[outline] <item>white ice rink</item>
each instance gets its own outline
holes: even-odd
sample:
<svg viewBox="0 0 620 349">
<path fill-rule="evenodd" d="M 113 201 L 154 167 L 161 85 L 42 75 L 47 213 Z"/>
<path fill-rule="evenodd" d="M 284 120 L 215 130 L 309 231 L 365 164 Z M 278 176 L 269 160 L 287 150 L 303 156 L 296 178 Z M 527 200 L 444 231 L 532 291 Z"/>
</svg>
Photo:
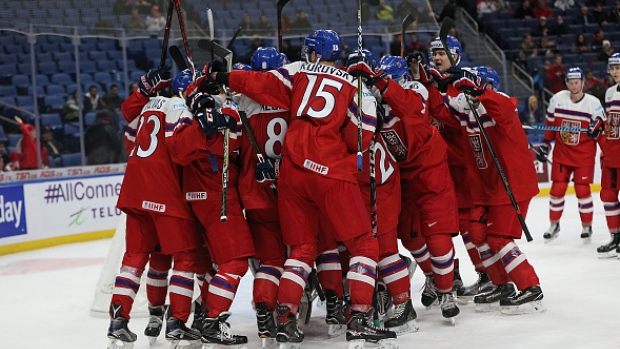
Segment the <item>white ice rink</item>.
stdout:
<svg viewBox="0 0 620 349">
<path fill-rule="evenodd" d="M 596 247 L 610 240 L 598 194 L 594 194 L 595 201 L 594 234 L 590 243 L 584 244 L 579 236 L 581 230 L 575 195 L 567 196 L 565 213 L 561 223 L 562 230 L 558 239 L 547 245 L 543 244 L 542 234 L 548 227 L 548 198 L 535 198 L 531 204 L 527 220 L 535 240 L 528 244 L 524 239 L 517 242 L 539 274 L 547 312 L 540 314 L 510 316 L 493 313 L 476 313 L 473 304 L 462 306 L 455 328 L 442 318 L 437 306 L 427 311 L 420 304 L 420 290 L 425 280 L 419 270 L 414 277 L 412 289 L 418 316 L 419 332 L 399 337 L 400 348 L 461 349 L 508 348 L 620 348 L 620 259 L 597 259 Z M 111 239 L 68 245 L 0 257 L 0 349 L 73 349 L 106 348 L 108 319 L 90 317 L 89 310 L 101 266 Z M 247 274 L 241 283 L 231 319 L 233 330 L 250 338 L 249 348 L 261 348 L 256 334 L 254 314 L 250 304 L 251 292 L 251 274 Z M 347 348 L 344 337 L 328 340 L 322 316 L 325 311 L 315 307 L 314 315 L 302 347 L 310 349 L 327 348 Z M 466 285 L 475 282 L 476 275 L 459 238 L 454 240 L 461 263 L 461 274 Z M 130 327 L 139 337 L 134 348 L 143 349 L 150 347 L 142 334 L 147 321 L 143 317 L 131 320 Z M 154 348 L 167 348 L 165 341 L 161 338 Z"/>
</svg>

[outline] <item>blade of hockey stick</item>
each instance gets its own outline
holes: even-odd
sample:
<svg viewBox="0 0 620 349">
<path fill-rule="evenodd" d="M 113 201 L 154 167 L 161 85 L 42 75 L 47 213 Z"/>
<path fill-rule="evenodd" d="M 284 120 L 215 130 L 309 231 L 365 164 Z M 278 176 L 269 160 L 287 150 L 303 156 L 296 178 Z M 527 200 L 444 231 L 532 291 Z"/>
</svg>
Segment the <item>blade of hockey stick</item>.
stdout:
<svg viewBox="0 0 620 349">
<path fill-rule="evenodd" d="M 232 46 L 234 43 L 237 37 L 240 33 L 242 31 L 242 27 L 239 27 L 229 42 L 227 46 L 228 49 L 231 50 L 232 50 Z"/>
<path fill-rule="evenodd" d="M 401 27 L 401 49 L 400 54 L 402 58 L 404 56 L 405 44 L 405 33 L 407 28 L 416 20 L 415 15 L 413 12 L 407 14 L 405 18 L 403 19 Z"/>
<path fill-rule="evenodd" d="M 233 52 L 229 49 L 220 45 L 217 42 L 206 39 L 201 39 L 198 43 L 199 48 L 211 52 L 217 56 L 224 59 L 226 66 L 231 65 Z"/>
<path fill-rule="evenodd" d="M 283 41 L 282 36 L 282 13 L 284 6 L 291 0 L 278 0 L 277 5 L 277 23 L 278 45 L 278 52 L 282 52 Z"/>
<path fill-rule="evenodd" d="M 187 64 L 178 46 L 173 45 L 169 48 L 169 52 L 171 57 L 177 66 L 180 71 L 184 70 L 188 68 Z"/>
<path fill-rule="evenodd" d="M 445 17 L 441 25 L 441 26 L 439 34 L 440 39 L 452 66 L 456 68 L 456 64 L 453 57 L 453 56 L 450 52 L 447 46 L 446 40 L 450 29 L 454 27 L 454 21 L 455 20 L 450 17 Z"/>
<path fill-rule="evenodd" d="M 213 15 L 213 10 L 212 12 L 211 8 L 207 8 L 207 15 L 209 30 L 210 40 L 214 40 L 214 28 Z"/>
</svg>

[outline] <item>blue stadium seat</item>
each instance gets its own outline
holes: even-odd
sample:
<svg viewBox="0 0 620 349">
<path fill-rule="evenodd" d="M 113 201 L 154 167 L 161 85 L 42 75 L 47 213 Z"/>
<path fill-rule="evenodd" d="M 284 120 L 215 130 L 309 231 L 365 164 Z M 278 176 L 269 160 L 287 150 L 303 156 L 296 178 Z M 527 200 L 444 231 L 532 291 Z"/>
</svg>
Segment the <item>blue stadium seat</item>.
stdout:
<svg viewBox="0 0 620 349">
<path fill-rule="evenodd" d="M 49 95 L 55 95 L 64 96 L 66 93 L 65 87 L 63 85 L 51 84 L 46 87 L 46 94 Z"/>
<path fill-rule="evenodd" d="M 47 113 L 56 113 L 62 111 L 65 101 L 63 97 L 55 95 L 50 95 L 52 96 L 46 96 L 44 99 L 44 103 L 45 109 Z"/>
<path fill-rule="evenodd" d="M 12 77 L 12 84 L 17 87 L 18 86 L 27 86 L 31 85 L 31 79 L 27 76 L 23 74 L 17 74 Z"/>
<path fill-rule="evenodd" d="M 92 125 L 96 117 L 96 113 L 94 112 L 89 112 L 88 114 L 87 112 L 84 118 L 86 127 L 88 127 Z"/>
<path fill-rule="evenodd" d="M 8 146 L 11 147 L 15 147 L 22 136 L 22 134 L 7 134 L 8 140 Z"/>
<path fill-rule="evenodd" d="M 92 75 L 88 73 L 81 73 L 80 76 L 80 83 L 83 84 L 88 84 L 93 82 Z"/>
<path fill-rule="evenodd" d="M 8 97 L 0 97 L 0 102 L 1 102 L 14 106 L 16 105 L 16 96 L 10 96 Z M 2 104 L 0 104 L 0 112 L 7 108 L 9 108 L 8 107 Z"/>
<path fill-rule="evenodd" d="M 105 72 L 96 72 L 93 77 L 93 80 L 98 83 L 103 84 L 113 81 L 109 73 Z"/>
<path fill-rule="evenodd" d="M 74 61 L 73 56 L 71 52 L 64 51 L 60 51 L 58 52 L 53 52 L 52 55 L 53 59 L 57 61 L 58 61 L 59 64 L 62 61 Z"/>
<path fill-rule="evenodd" d="M 72 95 L 77 89 L 77 84 L 70 84 L 66 86 L 66 91 L 67 95 Z"/>
<path fill-rule="evenodd" d="M 95 73 L 99 70 L 97 70 L 95 62 L 86 60 L 87 61 L 80 61 L 80 69 L 82 73 Z"/>
<path fill-rule="evenodd" d="M 38 73 L 41 74 L 52 74 L 58 71 L 58 68 L 56 62 L 44 61 L 40 61 L 38 69 Z"/>
<path fill-rule="evenodd" d="M 114 49 L 107 51 L 107 58 L 110 60 L 122 60 L 122 52 Z"/>
<path fill-rule="evenodd" d="M 131 71 L 129 75 L 129 78 L 131 82 L 136 82 L 141 79 L 142 75 L 146 74 L 145 73 L 141 71 Z"/>
<path fill-rule="evenodd" d="M 51 76 L 51 83 L 54 84 L 63 85 L 67 85 L 74 82 L 73 81 L 73 80 L 69 74 L 63 73 L 56 73 Z"/>
<path fill-rule="evenodd" d="M 115 61 L 111 61 L 106 59 L 102 60 L 98 60 L 97 62 L 97 66 L 99 70 L 105 72 L 109 72 L 117 69 L 117 65 Z"/>
<path fill-rule="evenodd" d="M 82 166 L 82 162 L 81 153 L 72 153 L 68 154 L 61 154 L 61 158 L 62 160 L 63 166 L 67 167 L 78 166 Z"/>
<path fill-rule="evenodd" d="M 30 106 L 34 106 L 34 101 L 32 96 L 17 96 L 16 98 L 16 102 L 19 107 Z"/>
<path fill-rule="evenodd" d="M 63 126 L 62 122 L 58 113 L 43 113 L 45 114 L 40 114 L 41 120 L 42 125 L 46 125 L 49 126 L 54 129 L 59 129 L 63 127 Z"/>
<path fill-rule="evenodd" d="M 64 124 L 64 133 L 65 137 L 68 136 L 72 136 L 79 135 L 80 131 L 80 126 L 79 122 L 69 122 Z"/>
<path fill-rule="evenodd" d="M 90 59 L 90 60 L 95 61 L 105 60 L 107 59 L 107 55 L 105 51 L 90 51 L 89 53 L 88 51 L 88 55 Z"/>
<path fill-rule="evenodd" d="M 0 86 L 0 97 L 6 97 L 17 96 L 17 90 L 15 86 Z"/>
<path fill-rule="evenodd" d="M 35 78 L 37 86 L 44 86 L 49 84 L 50 82 L 50 81 L 47 75 L 43 74 L 37 74 Z"/>
<path fill-rule="evenodd" d="M 6 54 L 0 56 L 0 62 L 3 64 L 9 64 L 9 63 L 13 64 L 17 64 L 18 62 L 18 58 L 17 54 Z"/>
<path fill-rule="evenodd" d="M 8 138 L 6 134 L 2 125 L 0 125 L 0 142 L 6 143 L 7 141 L 8 143 Z M 6 152 L 6 149 L 5 150 Z"/>
<path fill-rule="evenodd" d="M 76 66 L 74 61 L 70 60 L 63 60 L 58 62 L 58 71 L 61 73 L 75 73 L 76 69 Z"/>
</svg>

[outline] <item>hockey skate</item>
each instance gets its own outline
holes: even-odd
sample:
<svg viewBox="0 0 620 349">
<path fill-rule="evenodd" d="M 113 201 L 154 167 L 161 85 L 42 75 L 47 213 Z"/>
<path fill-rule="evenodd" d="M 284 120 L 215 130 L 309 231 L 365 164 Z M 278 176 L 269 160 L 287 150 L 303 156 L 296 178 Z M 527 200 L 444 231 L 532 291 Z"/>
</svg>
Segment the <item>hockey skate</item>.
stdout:
<svg viewBox="0 0 620 349">
<path fill-rule="evenodd" d="M 395 332 L 399 335 L 408 333 L 417 332 L 419 328 L 416 321 L 417 315 L 413 307 L 411 299 L 410 299 L 400 304 L 394 306 L 394 313 L 384 322 L 384 326 L 390 330 Z"/>
<path fill-rule="evenodd" d="M 611 233 L 611 239 L 608 243 L 597 248 L 598 258 L 612 258 L 620 255 L 620 233 Z"/>
<path fill-rule="evenodd" d="M 534 286 L 520 292 L 518 296 L 500 299 L 501 313 L 513 315 L 518 314 L 529 314 L 533 313 L 544 312 L 546 309 L 542 303 L 543 295 L 540 286 Z"/>
<path fill-rule="evenodd" d="M 426 278 L 421 297 L 421 301 L 422 305 L 429 309 L 438 298 L 436 290 L 434 283 L 434 277 L 431 275 L 427 275 Z"/>
<path fill-rule="evenodd" d="M 450 293 L 439 293 L 439 304 L 442 312 L 442 316 L 450 321 L 452 325 L 456 325 L 455 318 L 460 312 L 460 310 L 456 303 L 456 299 L 453 293 L 449 292 Z"/>
<path fill-rule="evenodd" d="M 193 321 L 191 327 L 196 330 L 201 331 L 203 327 L 204 318 L 206 317 L 206 312 L 202 307 L 202 306 L 199 302 L 195 301 L 194 304 L 194 314 Z"/>
<path fill-rule="evenodd" d="M 133 349 L 134 343 L 137 339 L 137 335 L 129 330 L 127 325 L 129 321 L 124 317 L 121 316 L 111 319 L 110 324 L 108 331 L 107 336 L 110 340 L 107 349 Z M 117 306 L 122 308 L 120 305 Z"/>
<path fill-rule="evenodd" d="M 543 235 L 543 236 L 545 243 L 547 243 L 553 240 L 558 237 L 560 229 L 560 227 L 559 223 L 551 223 L 550 227 L 549 228 Z"/>
<path fill-rule="evenodd" d="M 461 278 L 459 268 L 455 266 L 454 271 L 454 278 L 452 291 L 458 294 L 459 292 L 463 292 L 464 286 L 463 287 L 463 282 Z"/>
<path fill-rule="evenodd" d="M 161 332 L 163 324 L 164 315 L 166 310 L 165 306 L 159 306 L 153 307 L 149 306 L 149 321 L 144 331 L 144 334 L 148 339 L 150 345 L 153 346 Z"/>
<path fill-rule="evenodd" d="M 166 320 L 166 338 L 170 343 L 169 349 L 196 349 L 200 348 L 200 332 L 195 329 L 186 327 L 186 325 L 178 318 L 171 316 Z"/>
<path fill-rule="evenodd" d="M 331 290 L 326 290 L 325 292 L 326 304 L 326 314 L 325 321 L 328 326 L 328 337 L 333 338 L 339 336 L 345 333 L 346 329 L 346 321 L 343 310 L 344 306 L 343 304 L 343 300 L 337 297 L 335 291 Z"/>
<path fill-rule="evenodd" d="M 469 286 L 464 287 L 459 293 L 457 290 L 457 300 L 459 304 L 466 304 L 473 300 L 474 296 L 482 293 L 489 292 L 495 289 L 495 287 L 492 283 L 485 270 L 478 273 L 478 280 L 473 284 Z"/>
<path fill-rule="evenodd" d="M 580 236 L 583 242 L 586 243 L 590 242 L 590 239 L 592 235 L 592 226 L 583 226 L 582 228 L 582 232 Z"/>
<path fill-rule="evenodd" d="M 352 310 L 351 313 L 351 317 L 348 321 L 347 327 L 346 338 L 349 343 L 348 349 L 363 349 L 365 342 L 377 343 L 379 345 L 379 349 L 398 349 L 398 344 L 396 341 L 396 333 L 392 331 L 382 328 L 378 328 L 374 326 L 372 316 L 372 309 L 366 313 Z"/>
<path fill-rule="evenodd" d="M 263 302 L 259 302 L 255 304 L 257 323 L 258 331 L 258 335 L 262 342 L 262 349 L 274 349 L 277 347 L 276 336 L 277 332 L 273 312 L 268 310 L 267 304 Z"/>
<path fill-rule="evenodd" d="M 277 334 L 276 339 L 279 344 L 279 349 L 299 349 L 303 340 L 304 336 L 303 332 L 299 329 L 296 316 L 292 314 L 288 306 L 280 305 L 276 305 L 277 325 Z"/>
<path fill-rule="evenodd" d="M 476 311 L 485 312 L 494 311 L 492 305 L 495 304 L 502 299 L 513 297 L 516 295 L 516 290 L 515 286 L 511 283 L 507 283 L 496 286 L 492 291 L 477 295 L 474 298 L 474 302 L 476 307 Z"/>
<path fill-rule="evenodd" d="M 226 321 L 231 314 L 230 312 L 223 312 L 216 318 L 205 318 L 203 327 L 201 340 L 203 344 L 202 349 L 234 348 L 240 349 L 245 347 L 248 342 L 247 336 L 235 335 L 231 333 L 230 325 Z"/>
<path fill-rule="evenodd" d="M 374 295 L 375 296 L 374 303 L 379 320 L 382 320 L 387 314 L 387 313 L 392 306 L 393 305 L 392 301 L 392 297 L 388 293 L 386 285 L 381 281 L 377 279 L 377 287 L 376 291 Z"/>
</svg>

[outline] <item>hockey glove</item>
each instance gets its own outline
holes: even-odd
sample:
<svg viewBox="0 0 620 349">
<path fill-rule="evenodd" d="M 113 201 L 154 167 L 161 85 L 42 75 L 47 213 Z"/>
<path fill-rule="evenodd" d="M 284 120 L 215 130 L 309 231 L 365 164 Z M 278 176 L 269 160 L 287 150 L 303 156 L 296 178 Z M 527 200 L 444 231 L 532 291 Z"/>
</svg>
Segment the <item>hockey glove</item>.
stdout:
<svg viewBox="0 0 620 349">
<path fill-rule="evenodd" d="M 604 121 L 599 117 L 594 120 L 592 120 L 588 127 L 587 136 L 594 139 L 598 138 L 603 129 L 604 125 Z"/>
<path fill-rule="evenodd" d="M 377 124 L 376 128 L 375 133 L 378 134 L 380 133 L 383 127 L 383 124 L 385 116 L 385 109 L 381 103 L 377 103 L 376 113 L 377 119 Z"/>
<path fill-rule="evenodd" d="M 186 99 L 186 104 L 189 109 L 193 115 L 197 115 L 198 112 L 206 108 L 215 108 L 216 105 L 213 96 L 207 93 L 201 92 L 197 90 L 189 95 Z"/>
<path fill-rule="evenodd" d="M 539 146 L 538 149 L 537 156 L 537 160 L 541 162 L 547 162 L 547 157 L 549 153 L 551 147 L 549 141 L 543 140 Z"/>
<path fill-rule="evenodd" d="M 203 75 L 211 77 L 212 73 L 222 72 L 226 72 L 226 68 L 224 65 L 224 63 L 218 60 L 212 60 L 205 65 L 203 69 Z"/>
<path fill-rule="evenodd" d="M 451 74 L 450 78 L 454 87 L 459 91 L 463 92 L 472 96 L 479 96 L 485 92 L 486 88 L 486 84 L 476 74 L 471 72 L 467 70 L 454 67 L 451 67 L 446 71 Z"/>
<path fill-rule="evenodd" d="M 347 63 L 347 72 L 351 75 L 357 78 L 361 78 L 365 82 L 368 87 L 375 86 L 382 92 L 384 91 L 387 85 L 387 80 L 385 72 L 380 70 L 376 70 L 371 67 L 371 63 L 369 61 L 364 55 L 353 54 L 349 56 Z"/>
<path fill-rule="evenodd" d="M 142 76 L 138 83 L 139 90 L 145 97 L 150 97 L 155 96 L 156 92 L 170 85 L 171 81 L 170 66 L 164 65 L 157 68 L 149 70 L 146 74 Z"/>
<path fill-rule="evenodd" d="M 267 158 L 262 162 L 258 162 L 256 166 L 255 171 L 256 180 L 260 183 L 268 182 L 272 182 L 277 180 L 276 164 L 278 163 L 278 160 L 274 160 Z"/>
<path fill-rule="evenodd" d="M 218 131 L 229 129 L 234 130 L 237 126 L 237 124 L 240 119 L 238 112 L 234 109 L 226 108 L 215 109 L 205 108 L 200 110 L 196 116 L 198 122 L 203 131 L 207 136 L 209 138 Z"/>
<path fill-rule="evenodd" d="M 406 60 L 408 67 L 411 72 L 413 76 L 417 76 L 423 68 L 423 55 L 418 50 L 414 52 L 407 55 Z"/>
</svg>

